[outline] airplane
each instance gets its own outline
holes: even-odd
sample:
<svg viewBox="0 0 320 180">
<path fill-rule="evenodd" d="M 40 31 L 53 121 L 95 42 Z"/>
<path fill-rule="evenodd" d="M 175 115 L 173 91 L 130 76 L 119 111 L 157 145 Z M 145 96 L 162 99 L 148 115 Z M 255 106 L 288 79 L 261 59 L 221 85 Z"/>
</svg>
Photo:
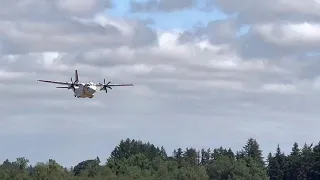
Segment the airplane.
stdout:
<svg viewBox="0 0 320 180">
<path fill-rule="evenodd" d="M 64 85 L 67 85 L 67 87 L 64 86 L 60 87 L 55 87 L 57 88 L 61 88 L 70 90 L 71 89 L 72 89 L 74 93 L 74 97 L 81 98 L 93 98 L 98 90 L 102 91 L 103 89 L 107 94 L 107 88 L 112 89 L 112 87 L 119 86 L 135 86 L 132 84 L 110 84 L 111 82 L 110 80 L 107 84 L 105 78 L 103 85 L 102 83 L 96 84 L 92 82 L 84 83 L 80 83 L 79 81 L 78 70 L 75 70 L 75 81 L 73 82 L 72 76 L 71 79 L 71 83 L 69 82 L 54 81 L 46 80 L 37 80 L 37 81 L 49 83 Z"/>
</svg>

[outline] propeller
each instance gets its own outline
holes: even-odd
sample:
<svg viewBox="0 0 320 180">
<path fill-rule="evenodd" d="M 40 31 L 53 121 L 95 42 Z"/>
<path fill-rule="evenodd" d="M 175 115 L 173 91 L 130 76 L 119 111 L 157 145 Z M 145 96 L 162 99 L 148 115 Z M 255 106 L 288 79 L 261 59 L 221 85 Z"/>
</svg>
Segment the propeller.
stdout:
<svg viewBox="0 0 320 180">
<path fill-rule="evenodd" d="M 71 89 L 75 90 L 75 82 L 73 82 L 72 76 L 71 78 L 71 84 L 67 87 L 55 87 L 58 88 L 69 89 L 67 90 Z"/>
<path fill-rule="evenodd" d="M 112 89 L 112 87 L 108 86 L 111 82 L 110 80 L 106 85 L 106 81 L 104 78 L 104 82 L 103 80 L 104 84 L 103 86 L 100 90 L 100 91 L 105 90 L 106 94 L 107 92 L 107 88 Z"/>
<path fill-rule="evenodd" d="M 68 90 L 72 88 L 74 90 L 75 90 L 75 86 L 74 88 L 75 85 L 75 81 L 74 83 L 72 77 L 71 78 L 71 84 L 68 88 Z"/>
</svg>

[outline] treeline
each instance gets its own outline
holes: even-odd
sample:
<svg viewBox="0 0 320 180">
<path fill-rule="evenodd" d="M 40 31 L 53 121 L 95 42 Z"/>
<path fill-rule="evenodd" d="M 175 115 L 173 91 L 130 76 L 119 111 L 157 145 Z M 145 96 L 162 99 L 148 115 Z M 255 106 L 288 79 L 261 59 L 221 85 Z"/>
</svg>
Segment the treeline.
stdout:
<svg viewBox="0 0 320 180">
<path fill-rule="evenodd" d="M 193 148 L 177 149 L 169 156 L 163 147 L 157 147 L 152 144 L 129 139 L 123 140 L 115 148 L 105 164 L 101 164 L 99 158 L 84 161 L 71 168 L 66 168 L 59 165 L 56 161 L 51 159 L 45 163 L 38 163 L 34 166 L 29 165 L 28 159 L 21 157 L 17 158 L 13 163 L 6 159 L 0 167 L 0 180 L 132 180 L 136 179 L 143 180 L 268 180 L 320 180 L 320 144 L 315 146 L 306 144 L 301 148 L 294 142 L 291 154 L 285 155 L 278 146 L 273 154 L 269 153 L 266 163 L 263 159 L 261 150 L 258 143 L 255 139 L 250 138 L 240 151 L 235 152 L 229 148 L 227 149 L 222 147 L 214 149 L 207 149 L 197 150 Z"/>
</svg>

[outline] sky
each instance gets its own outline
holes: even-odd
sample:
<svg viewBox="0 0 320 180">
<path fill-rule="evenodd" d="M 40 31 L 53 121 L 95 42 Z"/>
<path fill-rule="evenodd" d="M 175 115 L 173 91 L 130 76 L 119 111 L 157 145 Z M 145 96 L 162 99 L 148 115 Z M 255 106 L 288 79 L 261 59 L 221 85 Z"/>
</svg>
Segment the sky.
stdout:
<svg viewBox="0 0 320 180">
<path fill-rule="evenodd" d="M 229 147 L 239 151 L 250 137 L 257 139 L 265 155 L 275 150 L 278 143 L 286 154 L 291 150 L 293 143 L 317 143 L 319 139 L 320 73 L 319 51 L 320 35 L 320 2 L 315 0 L 272 0 L 268 2 L 260 0 L 176 0 L 142 1 L 68 0 L 18 0 L 14 2 L 10 0 L 0 0 L 0 63 L 1 123 L 0 140 L 2 144 L 0 151 L 0 161 L 7 159 L 14 161 L 18 157 L 26 157 L 33 164 L 39 161 L 45 162 L 50 158 L 69 168 L 84 160 L 99 157 L 104 162 L 119 141 L 128 138 L 151 142 L 158 146 L 164 146 L 170 156 L 174 148 L 194 147 L 198 149 L 205 148 Z M 75 99 L 72 91 L 56 89 L 55 85 L 37 82 L 38 79 L 68 81 L 74 76 L 74 69 L 78 69 L 80 81 L 103 82 L 103 78 L 114 83 L 134 83 L 134 87 L 113 88 L 106 94 L 102 91 L 97 93 L 93 99 Z"/>
</svg>

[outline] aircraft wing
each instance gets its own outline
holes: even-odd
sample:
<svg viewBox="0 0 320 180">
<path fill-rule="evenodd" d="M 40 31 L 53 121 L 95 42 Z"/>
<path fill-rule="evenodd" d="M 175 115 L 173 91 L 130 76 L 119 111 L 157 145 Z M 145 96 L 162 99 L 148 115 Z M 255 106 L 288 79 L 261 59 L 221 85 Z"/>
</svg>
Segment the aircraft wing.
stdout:
<svg viewBox="0 0 320 180">
<path fill-rule="evenodd" d="M 108 86 L 112 87 L 117 86 L 134 86 L 134 84 L 97 84 L 98 87 Z"/>
<path fill-rule="evenodd" d="M 112 87 L 113 86 L 135 86 L 132 84 L 109 84 L 107 85 Z"/>
<path fill-rule="evenodd" d="M 39 80 L 37 81 L 43 82 L 56 84 L 65 85 L 70 85 L 73 83 L 65 82 L 56 81 L 44 80 Z M 77 85 L 76 82 L 75 85 Z"/>
</svg>

